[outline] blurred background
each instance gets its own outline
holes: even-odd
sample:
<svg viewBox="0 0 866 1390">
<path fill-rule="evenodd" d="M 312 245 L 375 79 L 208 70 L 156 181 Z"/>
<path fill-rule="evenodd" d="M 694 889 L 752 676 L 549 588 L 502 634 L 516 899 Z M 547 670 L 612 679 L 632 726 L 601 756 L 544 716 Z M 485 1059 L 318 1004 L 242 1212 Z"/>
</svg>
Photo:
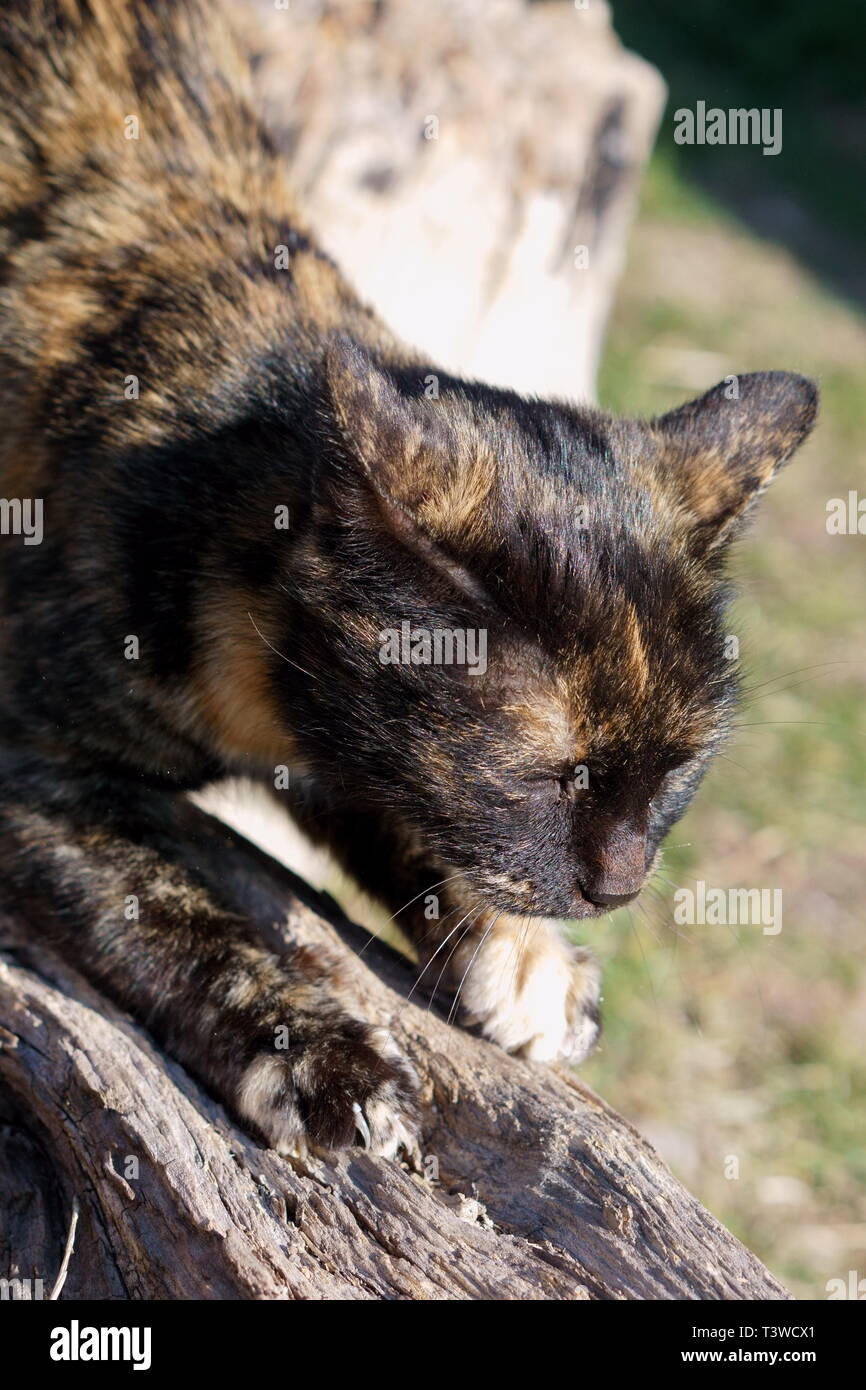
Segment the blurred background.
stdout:
<svg viewBox="0 0 866 1390">
<path fill-rule="evenodd" d="M 669 85 L 669 101 L 648 171 L 606 342 L 599 384 L 600 403 L 621 413 L 658 412 L 733 372 L 786 367 L 819 379 L 824 402 L 814 436 L 764 498 L 756 522 L 733 556 L 741 593 L 728 626 L 740 638 L 748 693 L 735 739 L 712 771 L 691 813 L 671 833 L 665 865 L 643 908 L 621 913 L 593 935 L 605 963 L 605 1034 L 600 1052 L 582 1069 L 587 1080 L 652 1138 L 689 1188 L 802 1298 L 825 1298 L 827 1281 L 866 1271 L 866 537 L 826 533 L 826 502 L 854 490 L 866 498 L 866 119 L 866 11 L 860 4 L 708 0 L 615 0 L 612 18 L 623 43 L 657 65 Z M 784 929 L 773 937 L 754 927 L 675 927 L 671 907 L 673 885 L 694 887 L 696 877 L 714 885 L 782 888 Z M 750 147 L 676 146 L 672 112 L 703 99 L 710 106 L 783 108 L 783 149 L 776 157 Z"/>
</svg>

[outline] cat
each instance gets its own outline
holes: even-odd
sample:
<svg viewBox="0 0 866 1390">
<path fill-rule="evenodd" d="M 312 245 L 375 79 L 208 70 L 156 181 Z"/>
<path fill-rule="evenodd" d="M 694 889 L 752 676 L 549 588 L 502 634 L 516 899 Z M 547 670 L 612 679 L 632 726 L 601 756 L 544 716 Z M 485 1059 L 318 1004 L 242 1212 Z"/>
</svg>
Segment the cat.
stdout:
<svg viewBox="0 0 866 1390">
<path fill-rule="evenodd" d="M 303 945 L 270 954 L 233 891 L 230 858 L 209 844 L 188 795 L 227 775 L 253 776 L 271 787 L 290 769 L 279 797 L 294 820 L 395 916 L 430 972 L 460 991 L 462 1021 L 508 1050 L 538 1061 L 585 1058 L 599 1033 L 599 970 L 589 951 L 568 945 L 557 923 L 596 917 L 635 899 L 730 725 L 738 681 L 725 649 L 726 551 L 753 503 L 811 429 L 818 405 L 814 384 L 786 371 L 739 375 L 671 413 L 644 422 L 455 378 L 397 340 L 357 297 L 297 214 L 278 154 L 255 112 L 250 73 L 228 18 L 204 0 L 8 0 L 0 19 L 0 485 L 5 505 L 0 578 L 1 902 L 13 907 L 108 994 L 128 1009 L 248 1125 L 279 1150 L 339 1149 L 359 1141 L 388 1156 L 415 1142 L 417 1078 L 388 1035 L 359 1018 L 334 962 Z M 24 503 L 39 508 L 41 535 L 21 535 Z"/>
</svg>

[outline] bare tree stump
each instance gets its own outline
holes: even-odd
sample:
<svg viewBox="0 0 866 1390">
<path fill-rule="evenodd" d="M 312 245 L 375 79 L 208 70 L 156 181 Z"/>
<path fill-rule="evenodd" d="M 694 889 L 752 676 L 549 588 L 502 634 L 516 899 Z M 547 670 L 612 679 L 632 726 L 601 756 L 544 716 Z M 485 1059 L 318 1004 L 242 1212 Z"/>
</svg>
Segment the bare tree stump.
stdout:
<svg viewBox="0 0 866 1390">
<path fill-rule="evenodd" d="M 570 0 L 532 5 L 520 0 L 339 0 L 287 0 L 287 10 L 259 0 L 258 77 L 272 128 L 287 152 L 304 213 L 343 269 L 394 330 L 444 368 L 525 392 L 591 398 L 602 339 L 640 179 L 664 101 L 664 86 L 655 69 L 622 49 L 611 27 L 608 4 L 598 0 L 578 9 Z"/>
<path fill-rule="evenodd" d="M 348 957 L 365 1015 L 390 1027 L 423 1078 L 425 1118 L 421 1172 L 356 1151 L 336 1162 L 285 1160 L 260 1146 L 135 1024 L 32 939 L 22 922 L 1 922 L 0 993 L 0 1279 L 22 1280 L 3 1295 L 47 1297 L 60 1265 L 72 1203 L 79 1200 L 82 1213 L 62 1298 L 419 1299 L 775 1299 L 787 1296 L 775 1279 L 678 1184 L 645 1140 L 573 1076 L 510 1058 L 406 999 L 414 976 L 406 963 L 380 943 L 354 957 L 362 935 L 335 907 L 217 821 L 193 810 L 196 827 L 215 853 L 242 854 L 249 863 L 249 906 L 269 933 L 300 938 Z M 248 12 L 260 86 L 310 221 L 352 279 L 397 330 L 447 368 L 527 390 L 589 397 L 628 220 L 663 96 L 658 75 L 618 47 L 602 0 L 528 6 L 521 0 L 340 0 L 291 0 L 286 11 L 264 2 Z"/>
</svg>

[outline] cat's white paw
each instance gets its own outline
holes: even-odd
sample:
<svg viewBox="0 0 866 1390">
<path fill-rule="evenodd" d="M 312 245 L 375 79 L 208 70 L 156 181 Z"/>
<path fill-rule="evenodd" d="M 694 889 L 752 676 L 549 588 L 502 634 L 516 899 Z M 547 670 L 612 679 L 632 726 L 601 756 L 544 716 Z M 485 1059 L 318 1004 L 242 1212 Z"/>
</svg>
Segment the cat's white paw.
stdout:
<svg viewBox="0 0 866 1390">
<path fill-rule="evenodd" d="M 580 1063 L 593 1048 L 600 1031 L 599 1009 L 600 969 L 591 954 L 584 949 L 571 947 L 559 937 L 555 923 L 536 919 L 501 918 L 481 946 L 467 942 L 456 965 L 461 974 L 466 972 L 461 992 L 462 1019 L 466 1024 L 479 1026 L 483 1034 L 506 1050 L 543 1063 L 564 1060 Z"/>
</svg>

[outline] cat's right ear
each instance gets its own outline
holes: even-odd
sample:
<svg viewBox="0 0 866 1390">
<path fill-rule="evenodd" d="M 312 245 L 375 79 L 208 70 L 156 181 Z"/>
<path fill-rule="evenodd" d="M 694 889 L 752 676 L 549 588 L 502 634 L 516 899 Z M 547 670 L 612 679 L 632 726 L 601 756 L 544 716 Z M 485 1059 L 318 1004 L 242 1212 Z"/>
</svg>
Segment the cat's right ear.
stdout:
<svg viewBox="0 0 866 1390">
<path fill-rule="evenodd" d="M 463 563 L 495 476 L 494 461 L 456 402 L 426 395 L 427 378 L 421 368 L 392 370 L 350 339 L 340 337 L 329 347 L 326 364 L 330 413 L 338 435 L 338 451 L 345 462 L 337 480 L 363 509 L 368 522 L 384 531 L 475 599 L 484 597 L 480 586 Z"/>
<path fill-rule="evenodd" d="M 668 487 L 675 490 L 684 509 L 691 514 L 695 542 L 704 552 L 718 548 L 735 535 L 738 524 L 811 430 L 817 417 L 818 395 L 816 384 L 797 374 L 778 371 L 731 376 L 703 396 L 649 422 L 648 428 L 660 449 L 658 466 Z"/>
</svg>

